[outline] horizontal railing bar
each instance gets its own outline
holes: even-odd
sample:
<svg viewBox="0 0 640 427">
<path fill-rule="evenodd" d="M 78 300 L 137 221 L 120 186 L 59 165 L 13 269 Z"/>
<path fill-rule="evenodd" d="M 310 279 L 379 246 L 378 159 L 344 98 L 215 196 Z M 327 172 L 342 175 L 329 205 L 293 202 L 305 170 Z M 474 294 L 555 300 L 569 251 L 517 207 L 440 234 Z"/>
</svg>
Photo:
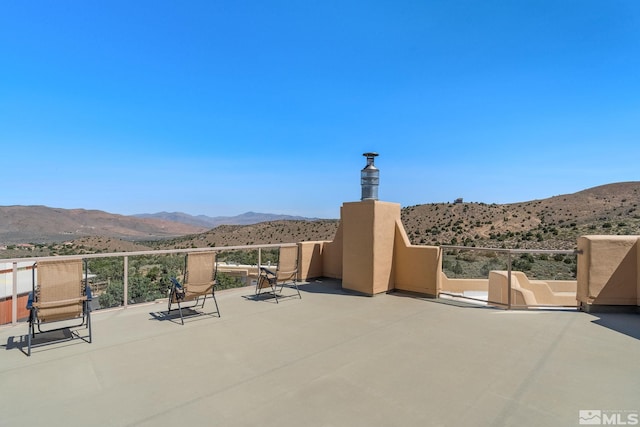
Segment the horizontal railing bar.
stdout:
<svg viewBox="0 0 640 427">
<path fill-rule="evenodd" d="M 54 260 L 74 259 L 83 258 L 87 259 L 92 258 L 121 257 L 132 256 L 155 255 L 181 253 L 200 252 L 218 252 L 232 250 L 241 250 L 267 248 L 276 248 L 281 247 L 296 246 L 296 243 L 283 243 L 279 244 L 249 245 L 216 247 L 176 249 L 169 249 L 142 251 L 84 254 L 35 257 L 12 258 L 0 259 L 0 262 L 20 262 Z"/>
<path fill-rule="evenodd" d="M 462 250 L 468 250 L 489 251 L 507 253 L 529 253 L 552 254 L 567 254 L 571 255 L 575 254 L 579 254 L 582 252 L 578 250 L 564 250 L 542 249 L 517 249 L 499 248 L 477 247 L 466 246 L 444 245 L 439 246 L 441 249 Z"/>
<path fill-rule="evenodd" d="M 515 309 L 538 308 L 575 308 L 574 306 L 556 305 L 514 305 L 511 300 L 512 294 L 511 271 L 512 271 L 511 260 L 511 254 L 525 253 L 528 254 L 555 254 L 576 255 L 584 253 L 580 250 L 564 250 L 542 249 L 520 249 L 494 248 L 467 246 L 451 245 L 440 245 L 440 251 L 451 250 L 476 251 L 481 251 L 503 253 L 508 255 L 507 268 L 508 273 L 507 282 L 507 290 L 508 300 L 507 304 L 487 301 L 490 304 L 496 306 L 504 306 L 508 310 Z M 476 299 L 462 296 L 461 298 L 474 300 Z M 444 292 L 440 292 L 440 294 L 451 295 Z"/>
<path fill-rule="evenodd" d="M 0 262 L 10 263 L 14 264 L 12 271 L 14 272 L 12 282 L 13 286 L 12 293 L 12 326 L 17 325 L 17 263 L 22 263 L 29 262 L 34 264 L 40 261 L 54 260 L 85 259 L 119 257 L 123 258 L 125 261 L 123 276 L 123 285 L 124 289 L 123 304 L 122 308 L 126 308 L 128 304 L 128 257 L 133 256 L 158 255 L 162 255 L 199 252 L 218 252 L 234 250 L 260 250 L 264 248 L 273 248 L 297 246 L 297 243 L 278 243 L 277 244 L 247 245 L 197 248 L 171 249 L 125 252 L 101 253 L 51 256 L 12 258 L 8 258 L 0 259 Z M 257 265 L 260 266 L 260 258 Z"/>
</svg>

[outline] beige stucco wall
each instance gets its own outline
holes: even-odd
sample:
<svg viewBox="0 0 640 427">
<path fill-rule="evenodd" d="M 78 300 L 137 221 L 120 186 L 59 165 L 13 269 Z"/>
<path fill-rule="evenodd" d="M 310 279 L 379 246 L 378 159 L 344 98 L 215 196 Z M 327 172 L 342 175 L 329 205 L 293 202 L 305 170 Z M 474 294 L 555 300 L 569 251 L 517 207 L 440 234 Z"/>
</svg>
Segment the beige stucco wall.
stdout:
<svg viewBox="0 0 640 427">
<path fill-rule="evenodd" d="M 319 276 L 342 279 L 343 288 L 370 295 L 381 293 L 396 289 L 437 296 L 441 271 L 440 249 L 433 246 L 417 246 L 411 245 L 401 221 L 399 204 L 369 200 L 346 203 L 341 207 L 341 220 L 333 241 L 307 242 L 300 242 L 300 279 L 305 280 Z"/>
<path fill-rule="evenodd" d="M 415 246 L 411 244 L 401 221 L 400 217 L 397 217 L 395 225 L 394 260 L 394 275 L 395 289 L 419 293 L 433 296 L 437 296 L 438 292 L 438 280 L 440 276 L 440 264 L 439 260 L 440 252 L 438 247 L 430 246 Z"/>
<path fill-rule="evenodd" d="M 488 279 L 470 279 L 448 278 L 444 273 L 442 274 L 440 291 L 445 292 L 462 293 L 466 291 L 488 291 Z"/>
<path fill-rule="evenodd" d="M 491 303 L 497 303 L 501 305 L 509 305 L 509 276 L 507 271 L 492 271 L 489 272 L 488 287 L 488 301 Z M 511 274 L 511 307 L 517 307 L 534 306 L 539 304 L 535 297 L 535 295 L 531 290 L 525 289 L 520 286 L 517 278 Z"/>
<path fill-rule="evenodd" d="M 343 231 L 342 221 L 340 221 L 334 240 L 330 242 L 326 242 L 323 246 L 322 254 L 323 270 L 323 276 L 331 278 L 342 279 L 343 252 Z"/>
<path fill-rule="evenodd" d="M 489 279 L 469 279 L 449 278 L 442 272 L 440 292 L 463 293 L 466 291 L 480 291 L 489 292 Z M 577 281 L 559 280 L 551 280 L 539 281 L 533 280 L 532 283 L 543 282 L 549 287 L 552 292 L 565 293 L 572 293 L 575 295 L 577 285 Z M 561 305 L 573 305 L 573 300 L 569 302 L 562 300 L 546 300 L 534 290 L 534 294 L 538 304 Z M 506 287 L 504 292 L 495 286 L 491 293 L 497 302 L 502 302 L 506 304 Z M 490 296 L 489 300 L 495 301 Z"/>
<path fill-rule="evenodd" d="M 437 296 L 440 291 L 461 292 L 468 290 L 487 290 L 491 293 L 490 280 L 469 280 L 449 279 L 442 272 L 439 248 L 431 246 L 417 246 L 411 245 L 400 219 L 400 204 L 371 200 L 347 203 L 341 207 L 341 220 L 333 241 L 300 242 L 300 278 L 304 280 L 321 276 L 342 279 L 343 288 L 371 295 L 396 289 Z M 600 305 L 631 305 L 640 306 L 640 252 L 638 248 L 639 236 L 583 236 L 578 239 L 578 268 L 577 281 L 546 281 L 552 292 L 570 292 L 575 289 L 579 304 Z M 526 303 L 523 290 L 514 294 L 514 304 Z"/>
<path fill-rule="evenodd" d="M 570 292 L 577 293 L 577 280 L 545 280 L 546 282 L 554 292 Z"/>
<path fill-rule="evenodd" d="M 298 278 L 301 280 L 307 280 L 309 279 L 323 276 L 323 252 L 325 241 L 308 241 L 298 243 L 299 251 L 298 274 Z"/>
<path fill-rule="evenodd" d="M 388 291 L 394 288 L 393 267 L 393 262 L 396 218 L 400 218 L 400 205 L 395 203 L 383 202 L 375 200 L 366 200 L 359 202 L 343 203 L 341 215 L 343 246 L 342 284 L 343 288 L 371 295 Z"/>
<path fill-rule="evenodd" d="M 640 244 L 640 237 L 636 246 L 636 279 L 636 306 L 640 308 L 640 249 L 637 248 Z"/>
<path fill-rule="evenodd" d="M 583 236 L 578 239 L 577 290 L 577 297 L 580 304 L 597 305 L 638 305 L 638 290 L 639 286 L 638 269 L 639 261 L 638 248 L 638 236 Z"/>
</svg>

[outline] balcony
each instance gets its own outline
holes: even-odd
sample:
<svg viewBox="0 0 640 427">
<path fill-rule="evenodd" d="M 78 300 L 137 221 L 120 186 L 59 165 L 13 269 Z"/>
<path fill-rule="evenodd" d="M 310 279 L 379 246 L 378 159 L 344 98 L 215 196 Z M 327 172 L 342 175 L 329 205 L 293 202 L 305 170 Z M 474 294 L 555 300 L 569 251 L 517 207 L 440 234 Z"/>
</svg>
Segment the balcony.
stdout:
<svg viewBox="0 0 640 427">
<path fill-rule="evenodd" d="M 640 375 L 640 315 L 629 313 L 586 312 L 560 307 L 525 307 L 521 310 L 505 310 L 504 304 L 479 305 L 450 297 L 470 291 L 491 291 L 490 279 L 449 279 L 442 271 L 443 248 L 410 245 L 399 223 L 399 207 L 378 204 L 367 202 L 345 206 L 340 229 L 333 242 L 304 242 L 299 244 L 302 299 L 256 301 L 251 286 L 221 291 L 217 294 L 222 316 L 189 317 L 183 326 L 167 315 L 165 302 L 132 304 L 127 296 L 128 259 L 140 253 L 117 254 L 123 258 L 124 296 L 121 307 L 93 312 L 93 344 L 78 339 L 55 342 L 34 349 L 32 357 L 25 357 L 27 325 L 19 321 L 0 329 L 0 343 L 3 347 L 0 380 L 4 391 L 1 425 L 166 425 L 175 424 L 240 426 L 257 425 L 275 426 L 504 425 L 575 425 L 598 419 L 605 424 L 637 424 L 640 398 L 637 379 Z M 577 247 L 577 299 L 590 306 L 638 308 L 638 236 L 615 236 L 604 238 L 581 238 Z M 5 260 L 12 263 L 13 284 L 31 273 L 27 265 L 18 269 L 18 260 Z M 506 273 L 507 307 L 514 308 L 522 302 L 509 296 L 514 289 Z M 11 303 L 16 305 L 19 286 L 13 285 Z M 252 267 L 244 269 L 250 279 Z"/>
<path fill-rule="evenodd" d="M 91 345 L 77 339 L 36 348 L 31 358 L 22 354 L 27 326 L 0 328 L 0 341 L 3 346 L 0 380 L 3 390 L 2 425 L 34 425 L 174 425 L 276 426 L 501 425 L 577 425 L 580 409 L 639 411 L 640 393 L 637 384 L 640 355 L 640 315 L 619 313 L 594 315 L 572 311 L 510 311 L 417 297 L 398 292 L 369 297 L 343 290 L 339 280 L 308 281 L 301 286 L 302 299 L 286 299 L 277 304 L 271 301 L 254 301 L 251 287 L 220 291 L 218 298 L 223 317 L 200 316 L 187 319 L 184 326 L 165 319 L 165 304 L 146 304 L 96 312 L 93 318 L 94 341 Z"/>
</svg>

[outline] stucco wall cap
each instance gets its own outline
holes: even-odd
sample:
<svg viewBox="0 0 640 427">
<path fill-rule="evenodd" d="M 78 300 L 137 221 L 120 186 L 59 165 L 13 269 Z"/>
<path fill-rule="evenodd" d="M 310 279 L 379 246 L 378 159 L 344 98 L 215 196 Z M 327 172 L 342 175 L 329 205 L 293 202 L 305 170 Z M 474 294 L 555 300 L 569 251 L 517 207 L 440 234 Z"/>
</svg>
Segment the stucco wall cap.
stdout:
<svg viewBox="0 0 640 427">
<path fill-rule="evenodd" d="M 616 235 L 587 235 L 581 237 L 591 240 L 616 240 L 621 241 L 636 240 L 640 238 L 640 235 L 628 235 L 624 236 Z"/>
</svg>

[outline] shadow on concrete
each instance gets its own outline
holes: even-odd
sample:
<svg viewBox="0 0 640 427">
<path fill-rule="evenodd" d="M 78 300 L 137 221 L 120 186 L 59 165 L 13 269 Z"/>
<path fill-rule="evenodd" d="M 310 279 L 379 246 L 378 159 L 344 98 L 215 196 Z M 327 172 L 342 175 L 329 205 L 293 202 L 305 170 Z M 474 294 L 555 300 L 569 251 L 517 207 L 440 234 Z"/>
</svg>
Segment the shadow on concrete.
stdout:
<svg viewBox="0 0 640 427">
<path fill-rule="evenodd" d="M 300 291 L 303 292 L 318 294 L 337 295 L 344 295 L 354 297 L 362 297 L 371 298 L 371 295 L 349 289 L 342 288 L 342 281 L 338 279 L 326 278 L 319 278 L 299 285 Z"/>
<path fill-rule="evenodd" d="M 593 323 L 623 334 L 636 339 L 640 339 L 640 315 L 632 313 L 589 313 L 592 315 L 599 318 L 591 322 Z"/>
<path fill-rule="evenodd" d="M 167 321 L 175 323 L 181 325 L 181 318 L 179 310 L 177 308 L 170 311 L 172 312 L 165 311 L 151 312 L 149 313 L 151 317 L 149 320 L 162 321 Z M 182 315 L 185 321 L 196 318 L 203 318 L 212 317 L 216 318 L 220 317 L 219 313 L 215 312 L 210 313 L 198 311 L 191 307 L 182 308 Z"/>
<path fill-rule="evenodd" d="M 310 281 L 299 284 L 299 288 L 301 292 L 318 294 L 337 294 L 352 295 L 352 293 L 343 289 L 340 281 L 333 279 L 325 279 L 320 278 Z"/>
<path fill-rule="evenodd" d="M 246 299 L 244 300 L 254 301 L 267 302 L 271 302 L 275 304 L 276 302 L 275 296 L 270 292 L 265 292 L 258 295 L 254 293 L 247 295 L 243 295 L 242 298 Z M 287 299 L 287 297 L 283 295 L 278 295 L 279 300 L 280 299 Z"/>
<path fill-rule="evenodd" d="M 283 294 L 279 291 L 277 291 L 277 302 L 273 291 L 265 292 L 258 294 L 253 293 L 249 295 L 243 295 L 242 298 L 252 301 L 270 302 L 275 304 L 279 301 L 285 301 L 291 299 L 301 299 L 297 293 Z M 286 285 L 284 289 L 289 289 Z M 301 293 L 303 290 L 300 286 Z"/>
<path fill-rule="evenodd" d="M 79 334 L 79 332 L 70 328 L 63 328 L 56 330 L 36 333 L 35 337 L 32 337 L 31 344 L 32 350 L 47 345 L 54 344 L 69 343 L 65 345 L 72 345 L 83 341 L 89 344 L 88 336 L 86 337 Z M 0 346 L 7 350 L 17 349 L 27 356 L 28 354 L 28 335 L 21 335 L 19 336 L 12 336 L 8 337 L 7 344 Z M 51 349 L 60 347 L 60 345 L 51 348 Z M 78 340 L 76 342 L 72 343 L 70 342 L 75 340 Z"/>
<path fill-rule="evenodd" d="M 348 295 L 352 296 L 355 295 L 357 296 L 361 294 L 342 289 L 341 282 L 334 279 L 312 279 L 311 281 L 305 282 L 298 282 L 298 288 L 301 294 L 307 293 L 314 294 Z M 254 301 L 263 301 L 276 303 L 273 292 L 266 292 L 264 291 L 258 295 L 255 294 L 255 287 L 250 287 L 251 294 L 242 296 L 244 299 Z M 286 285 L 284 287 L 285 294 L 278 291 L 278 300 L 286 300 L 291 298 L 298 299 L 299 298 L 294 286 Z M 286 292 L 288 290 L 291 292 Z"/>
</svg>

